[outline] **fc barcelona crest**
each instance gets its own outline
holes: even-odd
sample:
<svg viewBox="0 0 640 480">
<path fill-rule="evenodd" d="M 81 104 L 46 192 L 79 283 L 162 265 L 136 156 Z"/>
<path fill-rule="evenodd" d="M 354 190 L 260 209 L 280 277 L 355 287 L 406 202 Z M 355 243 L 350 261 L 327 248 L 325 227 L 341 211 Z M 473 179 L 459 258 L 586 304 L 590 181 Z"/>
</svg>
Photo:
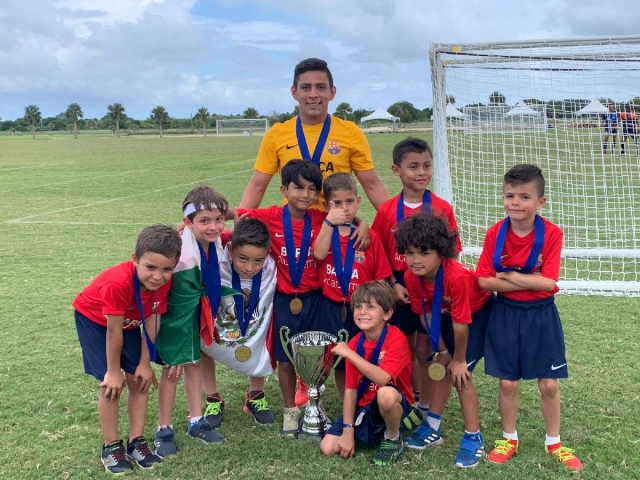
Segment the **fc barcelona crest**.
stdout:
<svg viewBox="0 0 640 480">
<path fill-rule="evenodd" d="M 338 142 L 334 141 L 329 141 L 328 144 L 328 152 L 331 154 L 336 155 L 340 153 L 340 146 Z"/>
<path fill-rule="evenodd" d="M 356 251 L 354 257 L 354 261 L 358 263 L 363 263 L 365 260 L 365 255 L 363 251 L 357 250 Z"/>
</svg>

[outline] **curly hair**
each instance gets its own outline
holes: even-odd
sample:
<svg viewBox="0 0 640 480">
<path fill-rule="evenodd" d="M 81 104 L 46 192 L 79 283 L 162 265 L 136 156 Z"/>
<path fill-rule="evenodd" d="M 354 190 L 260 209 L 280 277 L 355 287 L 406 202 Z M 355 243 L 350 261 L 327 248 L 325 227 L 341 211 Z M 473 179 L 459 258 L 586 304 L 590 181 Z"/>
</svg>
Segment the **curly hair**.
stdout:
<svg viewBox="0 0 640 480">
<path fill-rule="evenodd" d="M 423 252 L 429 250 L 435 250 L 441 258 L 455 258 L 457 254 L 456 241 L 458 234 L 450 229 L 447 220 L 444 216 L 440 216 L 429 213 L 421 213 L 410 217 L 400 224 L 395 232 L 396 249 L 398 253 L 405 254 L 411 247 L 416 248 Z"/>
</svg>

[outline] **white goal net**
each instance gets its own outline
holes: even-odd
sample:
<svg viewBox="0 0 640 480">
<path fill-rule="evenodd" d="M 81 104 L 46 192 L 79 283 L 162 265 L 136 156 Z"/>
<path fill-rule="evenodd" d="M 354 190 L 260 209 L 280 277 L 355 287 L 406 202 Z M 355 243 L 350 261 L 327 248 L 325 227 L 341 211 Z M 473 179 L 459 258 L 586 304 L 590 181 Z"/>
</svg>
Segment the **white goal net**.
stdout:
<svg viewBox="0 0 640 480">
<path fill-rule="evenodd" d="M 216 120 L 216 132 L 217 136 L 245 136 L 264 135 L 267 131 L 269 127 L 268 119 L 223 119 L 221 120 Z"/>
<path fill-rule="evenodd" d="M 502 175 L 517 163 L 532 163 L 541 167 L 547 181 L 544 215 L 565 230 L 560 286 L 563 292 L 640 296 L 640 146 L 635 136 L 640 108 L 640 37 L 618 37 L 603 39 L 561 40 L 464 44 L 431 44 L 431 53 L 434 117 L 435 192 L 454 204 L 464 246 L 463 261 L 474 266 L 481 249 L 486 229 L 505 216 L 502 206 Z"/>
</svg>

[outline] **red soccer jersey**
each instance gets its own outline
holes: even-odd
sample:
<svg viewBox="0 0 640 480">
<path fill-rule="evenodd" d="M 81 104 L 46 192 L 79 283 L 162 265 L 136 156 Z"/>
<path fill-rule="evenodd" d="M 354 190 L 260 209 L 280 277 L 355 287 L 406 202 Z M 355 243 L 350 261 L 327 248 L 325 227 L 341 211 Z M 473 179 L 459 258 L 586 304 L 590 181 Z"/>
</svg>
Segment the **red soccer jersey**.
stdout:
<svg viewBox="0 0 640 480">
<path fill-rule="evenodd" d="M 395 385 L 410 403 L 414 403 L 413 391 L 411 381 L 412 368 L 411 351 L 406 336 L 396 326 L 388 326 L 387 334 L 379 356 L 378 366 L 391 376 L 390 384 Z M 346 377 L 345 388 L 357 390 L 363 375 L 350 361 L 346 361 Z M 359 401 L 359 406 L 365 406 L 373 401 L 379 386 L 372 382 Z M 364 358 L 369 361 L 377 342 L 364 340 Z M 357 351 L 357 342 L 363 333 L 361 332 L 350 340 L 348 344 L 353 351 Z"/>
<path fill-rule="evenodd" d="M 543 248 L 533 272 L 538 272 L 543 276 L 557 281 L 559 277 L 563 232 L 558 226 L 543 218 L 545 229 Z M 516 235 L 509 227 L 501 257 L 501 263 L 503 267 L 523 267 L 527 260 L 534 242 L 534 231 L 523 237 Z M 488 229 L 485 238 L 482 252 L 475 273 L 480 277 L 496 277 L 496 272 L 493 266 L 493 257 L 498 233 L 504 219 Z M 557 285 L 553 291 L 524 290 L 509 292 L 501 292 L 500 294 L 508 298 L 519 301 L 530 301 L 550 297 L 560 290 Z"/>
<path fill-rule="evenodd" d="M 372 224 L 371 229 L 377 232 L 381 239 L 388 259 L 391 267 L 393 271 L 406 271 L 405 255 L 397 253 L 394 232 L 397 227 L 397 207 L 400 195 L 400 194 L 384 202 L 379 208 Z M 458 229 L 453 208 L 447 201 L 431 193 L 431 212 L 436 215 L 444 215 L 446 218 L 451 229 L 457 231 Z M 404 217 L 405 219 L 422 211 L 422 205 L 415 208 L 410 208 L 404 205 Z M 459 236 L 457 239 L 457 251 L 461 252 L 462 248 Z"/>
<path fill-rule="evenodd" d="M 282 218 L 283 206 L 272 206 L 267 208 L 251 209 L 238 209 L 238 215 L 248 213 L 250 217 L 261 220 L 267 225 L 271 238 L 271 255 L 277 265 L 277 290 L 284 294 L 292 294 L 296 293 L 292 283 L 288 265 L 286 245 Z M 306 210 L 311 219 L 312 237 L 307 259 L 300 284 L 297 293 L 305 293 L 319 288 L 319 268 L 318 263 L 314 257 L 312 251 L 313 242 L 319 231 L 326 216 L 326 212 L 312 208 Z M 304 226 L 304 220 L 292 220 L 292 227 L 297 260 L 300 255 L 299 249 L 301 245 Z"/>
<path fill-rule="evenodd" d="M 372 280 L 385 280 L 393 274 L 386 257 L 380 238 L 375 232 L 370 231 L 370 245 L 365 251 L 356 251 L 354 259 L 353 270 L 349 286 L 349 290 L 345 301 L 350 302 L 351 294 L 361 285 Z M 329 253 L 320 266 L 320 278 L 323 294 L 326 298 L 338 302 L 343 302 L 343 294 L 336 273 L 332 250 L 330 249 Z M 344 263 L 349 236 L 341 236 L 342 258 Z"/>
<path fill-rule="evenodd" d="M 453 259 L 443 259 L 442 264 L 444 271 L 444 278 L 442 308 L 442 313 L 451 316 L 454 322 L 467 324 L 472 322 L 471 316 L 482 307 L 491 293 L 480 288 L 475 275 L 468 267 Z M 411 303 L 412 311 L 422 316 L 422 299 L 425 299 L 427 312 L 431 312 L 433 298 L 434 284 L 426 281 L 423 277 L 419 277 L 407 269 L 404 276 Z"/>
<path fill-rule="evenodd" d="M 133 279 L 135 268 L 134 263 L 130 260 L 110 268 L 98 275 L 74 300 L 73 307 L 83 315 L 92 321 L 103 326 L 107 326 L 106 315 L 125 315 L 123 329 L 128 330 L 138 328 L 141 323 L 141 318 L 136 302 Z M 149 318 L 153 313 L 162 314 L 167 311 L 167 296 L 171 286 L 171 280 L 156 291 L 141 291 L 141 297 L 144 313 L 144 319 Z"/>
</svg>

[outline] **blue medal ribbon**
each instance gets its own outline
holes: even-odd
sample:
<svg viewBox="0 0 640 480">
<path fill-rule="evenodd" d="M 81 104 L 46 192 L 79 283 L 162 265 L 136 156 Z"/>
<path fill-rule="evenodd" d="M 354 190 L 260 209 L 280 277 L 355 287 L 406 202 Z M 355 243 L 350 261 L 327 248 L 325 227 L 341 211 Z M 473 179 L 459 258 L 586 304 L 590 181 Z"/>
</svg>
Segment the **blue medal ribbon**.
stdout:
<svg viewBox="0 0 640 480">
<path fill-rule="evenodd" d="M 501 261 L 502 254 L 504 247 L 508 230 L 510 225 L 510 218 L 506 217 L 498 232 L 496 240 L 496 246 L 493 255 L 493 267 L 496 272 L 507 272 L 515 270 L 526 274 L 531 273 L 535 268 L 544 243 L 545 230 L 543 218 L 536 214 L 534 226 L 534 242 L 527 260 L 525 264 L 522 268 L 512 267 L 503 267 Z"/>
<path fill-rule="evenodd" d="M 287 254 L 287 262 L 293 288 L 296 292 L 300 284 L 308 256 L 311 239 L 311 220 L 308 213 L 305 213 L 302 240 L 300 250 L 300 257 L 296 261 L 296 251 L 294 239 L 291 215 L 287 204 L 285 205 L 282 212 L 282 216 Z"/>
<path fill-rule="evenodd" d="M 404 220 L 404 201 L 403 192 L 401 192 L 397 205 L 396 220 L 397 224 L 401 224 Z M 422 213 L 431 213 L 431 206 L 432 202 L 431 193 L 429 190 L 425 190 L 423 195 L 422 206 Z"/>
<path fill-rule="evenodd" d="M 355 239 L 351 238 L 355 228 L 351 225 L 346 251 L 344 266 L 343 264 L 340 235 L 338 227 L 333 229 L 331 241 L 332 247 L 332 252 L 336 275 L 344 298 L 348 296 L 351 277 L 353 269 L 355 254 Z"/>
<path fill-rule="evenodd" d="M 235 303 L 238 320 L 242 337 L 245 337 L 249 324 L 252 319 L 258 303 L 260 291 L 263 270 L 262 269 L 252 278 L 252 287 L 250 296 L 248 309 L 245 308 L 245 300 L 243 294 L 234 295 L 234 299 Z M 240 276 L 232 265 L 232 285 L 233 289 L 242 292 Z"/>
<path fill-rule="evenodd" d="M 379 357 L 385 340 L 388 328 L 385 324 L 370 358 L 367 360 L 365 357 L 364 345 L 365 339 L 364 333 L 361 333 L 356 346 L 356 353 L 361 357 L 373 365 L 377 366 Z M 371 381 L 368 377 L 364 376 L 359 383 L 357 393 L 357 400 L 356 405 L 358 405 L 360 400 L 371 383 Z"/>
<path fill-rule="evenodd" d="M 429 335 L 429 338 L 433 353 L 432 355 L 439 351 L 439 342 L 441 330 L 442 304 L 444 285 L 444 269 L 441 263 L 437 273 L 434 286 L 431 315 L 431 321 L 429 325 L 427 314 L 425 294 L 424 293 L 424 286 L 421 279 L 421 283 L 422 294 L 421 298 L 422 310 L 425 327 Z"/>
<path fill-rule="evenodd" d="M 141 285 L 137 273 L 137 269 L 134 268 L 133 280 L 136 304 L 140 315 L 143 331 L 151 360 L 155 362 L 156 360 L 156 352 L 155 343 L 151 340 L 146 327 L 146 319 L 141 296 Z M 155 333 L 154 338 L 157 339 L 158 329 L 157 319 L 156 318 L 155 327 Z M 154 305 L 156 305 L 158 301 L 158 293 L 156 290 L 155 295 Z"/>
<path fill-rule="evenodd" d="M 331 118 L 329 114 L 327 114 L 318 141 L 314 150 L 313 156 L 311 156 L 305 136 L 300 116 L 298 115 L 296 122 L 296 135 L 302 159 L 312 161 L 316 166 L 320 167 L 320 160 L 329 134 L 331 123 Z"/>
<path fill-rule="evenodd" d="M 214 321 L 217 316 L 220 303 L 222 290 L 217 251 L 215 243 L 210 243 L 208 249 L 209 257 L 208 259 L 201 244 L 197 241 L 200 254 L 201 263 L 200 267 L 204 285 L 211 307 L 211 311 Z"/>
</svg>

